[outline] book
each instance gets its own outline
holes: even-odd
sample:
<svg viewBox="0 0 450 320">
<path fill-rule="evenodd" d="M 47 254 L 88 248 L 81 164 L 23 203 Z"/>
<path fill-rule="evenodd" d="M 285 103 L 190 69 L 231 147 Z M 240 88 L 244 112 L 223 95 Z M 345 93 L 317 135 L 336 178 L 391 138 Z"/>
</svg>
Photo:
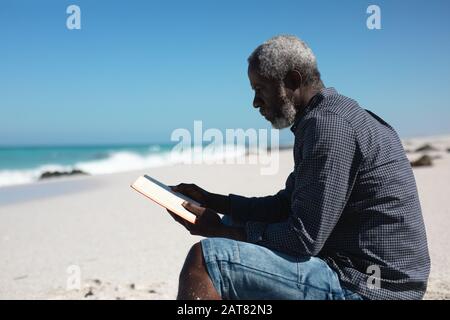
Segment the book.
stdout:
<svg viewBox="0 0 450 320">
<path fill-rule="evenodd" d="M 153 201 L 163 207 L 167 209 L 193 224 L 195 223 L 196 217 L 195 215 L 184 208 L 181 204 L 185 201 L 192 203 L 200 207 L 200 204 L 192 199 L 180 193 L 172 191 L 168 186 L 147 175 L 145 175 L 140 177 L 130 186 L 135 190 Z"/>
</svg>

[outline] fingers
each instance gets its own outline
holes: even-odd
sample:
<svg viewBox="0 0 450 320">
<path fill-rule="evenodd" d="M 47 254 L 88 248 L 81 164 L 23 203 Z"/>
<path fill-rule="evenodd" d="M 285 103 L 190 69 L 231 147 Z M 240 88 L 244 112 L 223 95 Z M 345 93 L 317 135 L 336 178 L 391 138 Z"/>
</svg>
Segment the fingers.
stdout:
<svg viewBox="0 0 450 320">
<path fill-rule="evenodd" d="M 169 187 L 173 190 L 171 191 L 177 192 L 181 192 L 179 193 L 183 192 L 183 191 L 185 188 L 184 184 L 185 185 L 186 184 L 181 183 L 183 184 L 179 184 L 175 186 L 171 186 Z"/>
<path fill-rule="evenodd" d="M 206 208 L 201 207 L 189 202 L 185 201 L 182 204 L 184 208 L 197 216 L 201 216 L 204 213 L 205 209 Z"/>
<path fill-rule="evenodd" d="M 182 183 L 175 186 L 170 186 L 170 187 L 172 190 L 173 191 L 182 193 L 187 192 L 191 192 L 195 189 L 196 185 L 194 184 L 190 184 Z"/>
</svg>

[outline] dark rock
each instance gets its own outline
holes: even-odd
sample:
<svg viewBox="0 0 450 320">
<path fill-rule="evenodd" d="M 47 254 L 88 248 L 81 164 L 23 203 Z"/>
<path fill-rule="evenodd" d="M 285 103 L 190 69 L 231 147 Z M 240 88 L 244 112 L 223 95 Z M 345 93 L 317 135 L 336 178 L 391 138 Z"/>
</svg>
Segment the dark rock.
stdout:
<svg viewBox="0 0 450 320">
<path fill-rule="evenodd" d="M 135 290 L 135 285 L 133 282 L 131 285 L 130 283 L 130 288 L 131 290 Z"/>
<path fill-rule="evenodd" d="M 83 296 L 86 298 L 90 296 L 93 296 L 94 294 L 91 287 L 90 289 L 89 287 L 89 291 Z"/>
<path fill-rule="evenodd" d="M 41 174 L 41 175 L 39 178 L 39 180 L 50 178 L 63 176 L 80 175 L 88 175 L 87 173 L 77 169 L 73 169 L 72 171 L 47 171 Z"/>
<path fill-rule="evenodd" d="M 432 164 L 432 159 L 431 157 L 427 155 L 423 155 L 423 156 L 416 160 L 411 162 L 411 166 L 413 167 L 424 166 L 431 166 Z"/>
<path fill-rule="evenodd" d="M 149 293 L 156 293 L 156 291 L 152 289 L 148 290 Z"/>
<path fill-rule="evenodd" d="M 430 144 L 426 144 L 416 149 L 415 152 L 421 152 L 434 151 L 438 151 L 438 149 L 437 149 L 431 145 Z"/>
<path fill-rule="evenodd" d="M 450 153 L 450 148 L 448 148 L 447 151 L 448 152 Z"/>
</svg>

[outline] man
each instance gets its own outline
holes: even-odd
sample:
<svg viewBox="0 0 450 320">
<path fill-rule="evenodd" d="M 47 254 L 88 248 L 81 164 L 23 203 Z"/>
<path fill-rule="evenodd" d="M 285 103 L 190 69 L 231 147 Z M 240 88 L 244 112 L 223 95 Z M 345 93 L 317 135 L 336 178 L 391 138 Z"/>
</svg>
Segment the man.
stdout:
<svg viewBox="0 0 450 320">
<path fill-rule="evenodd" d="M 285 188 L 271 197 L 247 198 L 232 194 L 225 196 L 210 193 L 194 185 L 182 184 L 172 188 L 189 196 L 201 203 L 200 207 L 185 202 L 185 208 L 197 215 L 196 224 L 191 224 L 172 214 L 175 219 L 182 224 L 193 234 L 208 237 L 192 247 L 180 275 L 178 299 L 421 299 L 425 293 L 430 266 L 425 230 L 414 177 L 398 136 L 392 127 L 372 112 L 364 110 L 354 101 L 323 85 L 314 55 L 304 42 L 294 36 L 277 36 L 260 45 L 249 57 L 248 75 L 255 94 L 253 105 L 276 128 L 290 127 L 295 136 L 294 152 L 295 168 L 287 179 Z M 224 224 L 216 211 L 242 223 L 229 225 Z"/>
</svg>

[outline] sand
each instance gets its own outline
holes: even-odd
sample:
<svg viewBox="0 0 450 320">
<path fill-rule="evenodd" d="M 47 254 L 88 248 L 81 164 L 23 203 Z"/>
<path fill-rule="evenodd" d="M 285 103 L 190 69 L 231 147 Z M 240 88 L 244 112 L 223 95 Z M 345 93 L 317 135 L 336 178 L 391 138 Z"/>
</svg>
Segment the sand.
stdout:
<svg viewBox="0 0 450 320">
<path fill-rule="evenodd" d="M 261 175 L 260 167 L 254 164 L 214 165 L 177 165 L 123 173 L 82 177 L 60 178 L 27 185 L 0 188 L 0 299 L 174 299 L 176 295 L 178 275 L 189 248 L 202 238 L 192 236 L 179 225 L 162 209 L 131 189 L 128 185 L 142 174 L 149 174 L 168 184 L 187 182 L 195 183 L 210 191 L 224 194 L 235 193 L 250 196 L 273 194 L 282 188 L 286 178 L 293 168 L 292 149 L 280 151 L 280 168 L 275 175 Z M 420 195 L 427 231 L 432 262 L 432 270 L 426 299 L 450 299 L 450 235 L 450 211 L 447 203 L 450 186 L 450 137 L 432 137 L 421 139 L 409 139 L 405 141 L 405 149 L 414 150 L 428 142 L 439 149 L 433 152 L 433 166 L 414 169 Z M 421 153 L 409 152 L 408 156 L 412 159 L 419 157 Z"/>
</svg>

